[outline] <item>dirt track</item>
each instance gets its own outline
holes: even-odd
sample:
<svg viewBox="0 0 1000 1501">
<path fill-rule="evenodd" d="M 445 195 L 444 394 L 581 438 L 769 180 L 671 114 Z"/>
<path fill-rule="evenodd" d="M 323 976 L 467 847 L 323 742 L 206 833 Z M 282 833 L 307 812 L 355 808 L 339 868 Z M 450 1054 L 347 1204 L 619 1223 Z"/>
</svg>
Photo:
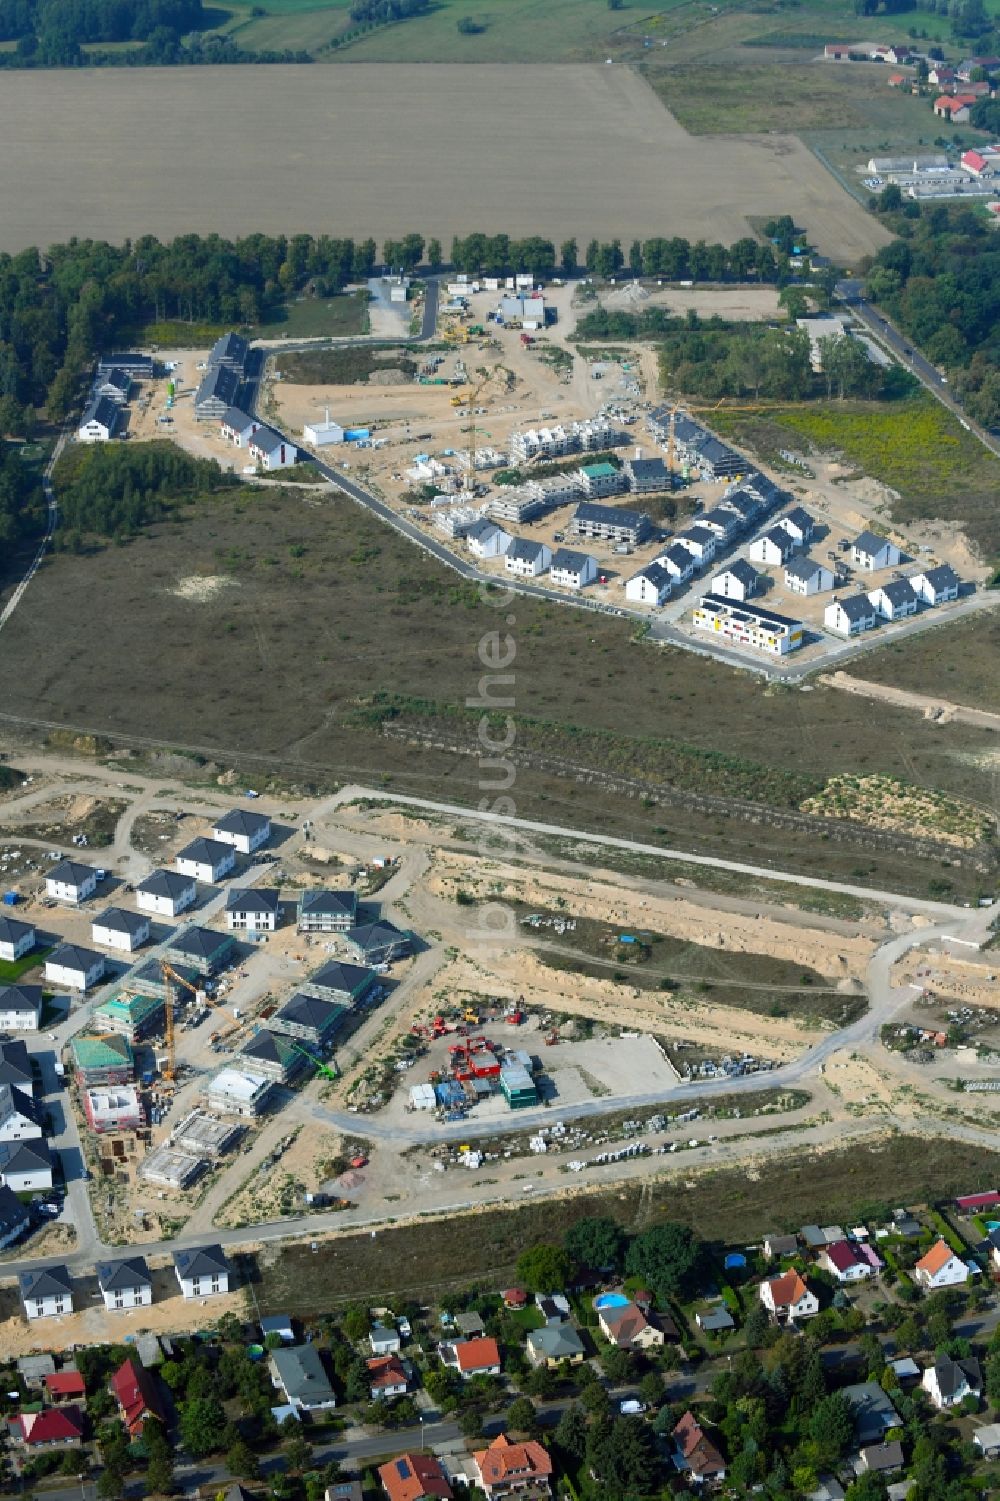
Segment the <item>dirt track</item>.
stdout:
<svg viewBox="0 0 1000 1501">
<path fill-rule="evenodd" d="M 323 232 L 385 239 L 411 230 L 449 240 L 475 230 L 580 239 L 680 234 L 728 243 L 748 233 L 747 214 L 791 214 L 824 253 L 848 263 L 886 242 L 880 227 L 833 181 L 796 137 L 696 138 L 687 134 L 637 75 L 620 66 L 371 65 L 336 70 L 294 66 L 46 71 L 7 74 L 0 100 L 0 134 L 6 147 L 0 167 L 0 195 L 5 206 L 0 249 L 11 251 L 86 236 L 115 240 L 150 232 L 166 240 L 180 233 Z M 130 168 L 107 168 L 107 115 L 130 120 Z M 233 171 L 233 162 L 246 163 L 249 142 L 253 169 Z"/>
</svg>

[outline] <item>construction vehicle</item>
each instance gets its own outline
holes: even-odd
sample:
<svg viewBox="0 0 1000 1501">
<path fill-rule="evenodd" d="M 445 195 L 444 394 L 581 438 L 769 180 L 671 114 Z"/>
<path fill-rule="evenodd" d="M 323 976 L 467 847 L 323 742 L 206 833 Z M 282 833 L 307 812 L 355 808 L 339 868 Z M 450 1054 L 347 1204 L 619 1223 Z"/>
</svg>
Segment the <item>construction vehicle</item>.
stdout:
<svg viewBox="0 0 1000 1501">
<path fill-rule="evenodd" d="M 317 1071 L 333 1082 L 337 1082 L 338 1076 L 335 1066 L 331 1068 L 316 1057 L 313 1053 L 293 1040 L 289 1039 L 290 1046 L 309 1061 Z"/>
<path fill-rule="evenodd" d="M 478 1012 L 467 1008 L 463 1014 L 463 1020 L 469 1024 L 479 1025 L 480 1019 Z"/>
</svg>

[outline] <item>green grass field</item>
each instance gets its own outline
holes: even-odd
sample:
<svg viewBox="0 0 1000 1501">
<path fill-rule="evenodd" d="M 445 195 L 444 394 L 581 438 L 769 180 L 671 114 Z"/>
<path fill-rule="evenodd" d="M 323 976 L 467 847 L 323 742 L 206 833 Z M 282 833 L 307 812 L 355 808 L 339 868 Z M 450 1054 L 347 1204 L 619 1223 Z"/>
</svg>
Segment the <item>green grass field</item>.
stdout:
<svg viewBox="0 0 1000 1501">
<path fill-rule="evenodd" d="M 329 337 L 343 337 L 365 333 L 367 325 L 367 293 L 359 293 L 326 298 L 299 298 L 278 309 L 270 319 L 250 329 L 248 336 L 259 339 Z"/>
<path fill-rule="evenodd" d="M 43 948 L 36 947 L 20 959 L 15 961 L 0 960 L 0 983 L 7 984 L 13 984 L 17 982 L 26 974 L 40 965 L 46 957 L 52 950 L 50 946 Z"/>
<path fill-rule="evenodd" d="M 897 403 L 834 402 L 787 407 L 751 414 L 721 410 L 713 414 L 713 426 L 754 448 L 765 459 L 774 459 L 781 447 L 841 455 L 867 474 L 901 493 L 892 506 L 892 518 L 901 524 L 918 519 L 943 518 L 959 524 L 990 558 L 1000 557 L 1000 515 L 995 504 L 1000 481 L 1000 463 L 928 394 L 921 394 Z"/>
</svg>

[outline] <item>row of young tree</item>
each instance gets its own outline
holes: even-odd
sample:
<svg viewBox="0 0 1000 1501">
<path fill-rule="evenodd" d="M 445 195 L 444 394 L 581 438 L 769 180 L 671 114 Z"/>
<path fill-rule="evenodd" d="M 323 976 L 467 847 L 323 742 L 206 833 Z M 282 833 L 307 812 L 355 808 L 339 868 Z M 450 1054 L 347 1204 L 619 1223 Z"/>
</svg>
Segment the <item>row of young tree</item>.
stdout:
<svg viewBox="0 0 1000 1501">
<path fill-rule="evenodd" d="M 624 273 L 665 279 L 721 282 L 754 279 L 773 283 L 788 278 L 787 253 L 747 236 L 729 246 L 701 241 L 693 243 L 682 237 L 658 237 L 631 241 L 626 252 L 618 238 L 605 242 L 592 238 L 583 249 L 582 259 L 578 241 L 572 237 L 562 242 L 557 253 L 553 243 L 540 237 L 512 241 L 509 236 L 477 233 L 452 239 L 451 262 L 456 271 L 474 275 L 499 276 L 520 270 L 529 271 L 539 278 L 549 278 L 558 272 L 575 276 L 581 269 L 606 279 Z M 432 245 L 440 256 L 440 244 L 431 241 Z M 429 264 L 434 268 L 434 256 L 428 255 Z"/>
<path fill-rule="evenodd" d="M 989 428 L 1000 424 L 1000 245 L 995 230 L 971 207 L 940 203 L 924 206 L 881 195 L 878 206 L 898 237 L 877 253 L 867 277 L 867 294 L 911 337 L 930 361 L 947 369 L 971 417 Z"/>
</svg>

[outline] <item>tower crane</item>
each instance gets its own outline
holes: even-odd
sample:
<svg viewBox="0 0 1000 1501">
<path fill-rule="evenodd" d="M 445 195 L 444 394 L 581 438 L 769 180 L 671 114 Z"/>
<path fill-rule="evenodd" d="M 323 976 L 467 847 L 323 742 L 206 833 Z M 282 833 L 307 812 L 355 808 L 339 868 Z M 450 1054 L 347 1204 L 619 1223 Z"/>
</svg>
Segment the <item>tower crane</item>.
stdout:
<svg viewBox="0 0 1000 1501">
<path fill-rule="evenodd" d="M 179 985 L 190 991 L 200 1001 L 205 993 L 182 976 L 165 960 L 161 959 L 160 966 L 165 988 L 165 1039 L 167 1054 L 167 1065 L 163 1072 L 163 1078 L 170 1082 L 174 1080 L 176 1069 L 175 1058 L 174 1011 L 174 986 Z"/>
<path fill-rule="evenodd" d="M 471 493 L 475 487 L 475 461 L 477 449 L 475 405 L 485 387 L 492 378 L 492 372 L 481 368 L 479 382 L 471 389 L 467 399 L 469 418 L 469 425 L 466 430 L 469 434 L 469 445 L 468 449 L 469 469 L 466 487 Z"/>
</svg>

